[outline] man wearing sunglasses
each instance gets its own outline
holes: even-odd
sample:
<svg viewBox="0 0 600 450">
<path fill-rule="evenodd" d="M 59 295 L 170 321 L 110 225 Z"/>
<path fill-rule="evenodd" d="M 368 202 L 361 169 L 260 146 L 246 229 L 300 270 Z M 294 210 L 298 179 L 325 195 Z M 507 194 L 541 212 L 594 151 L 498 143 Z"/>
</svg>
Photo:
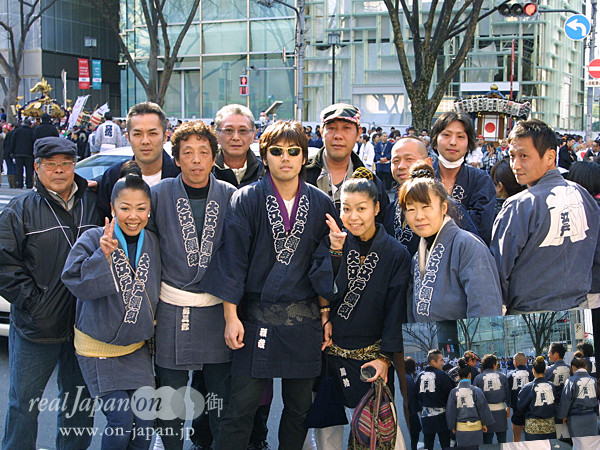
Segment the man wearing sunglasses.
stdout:
<svg viewBox="0 0 600 450">
<path fill-rule="evenodd" d="M 300 173 L 308 155 L 307 136 L 300 122 L 279 121 L 268 127 L 260 137 L 260 153 L 268 172 L 261 181 L 245 187 L 233 194 L 223 233 L 224 238 L 208 269 L 206 291 L 222 299 L 225 318 L 225 341 L 233 351 L 230 404 L 221 421 L 217 449 L 245 449 L 250 439 L 253 420 L 265 388 L 273 378 L 281 378 L 284 408 L 279 427 L 279 445 L 281 449 L 302 450 L 307 431 L 305 422 L 312 403 L 312 386 L 321 369 L 322 317 L 329 309 L 319 310 L 318 296 L 308 276 L 314 253 L 321 240 L 329 231 L 324 219 L 326 213 L 336 216 L 331 200 L 319 190 L 301 180 Z"/>
<path fill-rule="evenodd" d="M 252 183 L 258 180 L 263 171 L 263 165 L 250 148 L 255 136 L 254 117 L 249 108 L 238 104 L 231 104 L 223 107 L 216 114 L 214 123 L 217 133 L 220 150 L 217 156 L 213 172 L 217 179 L 228 182 L 238 188 Z"/>
<path fill-rule="evenodd" d="M 306 166 L 306 182 L 316 186 L 328 195 L 335 204 L 338 211 L 340 207 L 340 188 L 343 182 L 351 177 L 352 173 L 359 167 L 365 167 L 358 155 L 353 150 L 361 134 L 360 123 L 360 112 L 358 108 L 350 104 L 338 103 L 325 108 L 321 113 L 322 133 L 324 148 L 309 160 Z M 383 222 L 383 212 L 389 203 L 389 198 L 385 190 L 383 183 L 376 175 L 374 179 L 379 194 L 380 212 L 377 218 L 378 222 Z"/>
</svg>

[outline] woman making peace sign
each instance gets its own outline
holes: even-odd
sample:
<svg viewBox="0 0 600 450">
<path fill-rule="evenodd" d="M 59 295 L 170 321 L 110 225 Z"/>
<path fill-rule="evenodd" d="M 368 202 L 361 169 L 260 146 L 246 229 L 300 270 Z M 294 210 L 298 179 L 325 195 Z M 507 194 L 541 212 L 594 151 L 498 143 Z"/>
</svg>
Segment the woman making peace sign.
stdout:
<svg viewBox="0 0 600 450">
<path fill-rule="evenodd" d="M 393 377 L 391 363 L 394 353 L 402 355 L 403 349 L 401 332 L 406 313 L 406 293 L 410 272 L 410 255 L 405 247 L 385 232 L 384 227 L 374 222 L 379 210 L 377 188 L 371 179 L 353 178 L 343 184 L 341 190 L 341 217 L 345 230 L 341 230 L 333 217 L 327 214 L 327 223 L 330 229 L 329 237 L 325 237 L 316 253 L 310 276 L 316 291 L 331 304 L 321 309 L 323 314 L 328 314 L 332 329 L 331 340 L 325 348 L 327 369 L 332 378 L 337 381 L 346 408 L 354 408 L 371 386 L 360 379 L 361 369 L 371 367 L 371 377 L 365 381 L 371 382 L 380 377 L 391 384 Z M 342 448 L 343 427 L 338 427 L 337 433 L 319 431 L 315 434 L 320 448 Z M 328 437 L 326 446 L 322 445 L 324 433 L 335 434 L 336 438 Z"/>
<path fill-rule="evenodd" d="M 80 237 L 71 250 L 62 273 L 62 280 L 77 298 L 75 328 L 75 349 L 84 379 L 92 396 L 97 397 L 108 422 L 102 440 L 102 449 L 148 448 L 151 442 L 153 419 L 136 417 L 128 403 L 135 389 L 145 386 L 155 387 L 150 353 L 145 341 L 154 335 L 154 311 L 157 305 L 160 280 L 160 259 L 157 236 L 145 229 L 150 211 L 150 189 L 142 179 L 139 167 L 135 166 L 139 175 L 128 174 L 116 183 L 112 191 L 111 208 L 114 216 L 111 222 L 106 219 L 105 227 L 89 230 Z"/>
</svg>

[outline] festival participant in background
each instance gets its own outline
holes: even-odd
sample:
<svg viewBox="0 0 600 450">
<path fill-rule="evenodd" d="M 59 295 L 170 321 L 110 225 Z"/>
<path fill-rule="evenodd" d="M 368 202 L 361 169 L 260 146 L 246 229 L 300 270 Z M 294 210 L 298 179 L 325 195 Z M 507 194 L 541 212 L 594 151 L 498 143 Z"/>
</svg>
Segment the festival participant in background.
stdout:
<svg viewBox="0 0 600 450">
<path fill-rule="evenodd" d="M 499 161 L 491 168 L 490 175 L 495 186 L 497 195 L 496 200 L 496 204 L 494 213 L 494 217 L 497 216 L 506 200 L 508 198 L 526 189 L 526 187 L 521 185 L 517 182 L 508 160 L 503 159 Z"/>
<path fill-rule="evenodd" d="M 568 379 L 564 386 L 560 399 L 557 412 L 557 417 L 563 419 L 563 424 L 567 426 L 571 437 L 595 436 L 598 435 L 598 418 L 599 408 L 597 394 L 597 386 L 596 379 L 589 374 L 587 370 L 587 361 L 583 358 L 579 358 L 575 357 L 571 362 L 571 367 L 574 375 Z"/>
<path fill-rule="evenodd" d="M 429 450 L 433 449 L 436 433 L 438 436 L 440 444 L 444 449 L 450 446 L 450 430 L 447 425 L 446 416 L 446 407 L 450 393 L 455 386 L 455 384 L 447 373 L 441 370 L 444 364 L 444 360 L 440 350 L 435 349 L 428 352 L 427 359 L 427 367 L 418 376 L 416 380 L 416 386 L 418 390 L 419 401 L 421 408 L 421 420 L 424 436 L 424 447 Z"/>
<path fill-rule="evenodd" d="M 150 211 L 150 187 L 141 179 L 141 170 L 133 162 L 134 168 L 124 167 L 124 177 L 117 182 L 112 191 L 111 208 L 114 216 L 111 222 L 105 218 L 105 227 L 88 230 L 76 242 L 67 259 L 62 275 L 63 282 L 77 298 L 75 329 L 75 349 L 81 370 L 91 395 L 98 398 L 107 422 L 102 438 L 102 449 L 149 448 L 153 435 L 153 420 L 138 417 L 132 410 L 130 401 L 136 389 L 146 386 L 154 387 L 154 376 L 150 352 L 145 341 L 153 337 L 160 282 L 160 257 L 157 236 L 145 229 Z M 115 409 L 114 405 L 124 405 Z"/>
<path fill-rule="evenodd" d="M 401 324 L 406 322 L 406 292 L 410 277 L 410 256 L 404 246 L 385 232 L 383 226 L 374 222 L 379 210 L 376 187 L 372 180 L 373 174 L 362 167 L 353 173 L 355 178 L 345 181 L 341 188 L 341 219 L 344 226 L 343 233 L 331 215 L 327 215 L 326 221 L 330 231 L 317 250 L 310 275 L 315 290 L 330 303 L 326 307 L 333 330 L 330 342 L 325 349 L 326 370 L 336 382 L 346 408 L 354 409 L 370 388 L 369 383 L 381 377 L 393 390 L 393 361 L 403 382 L 403 348 Z M 338 449 L 343 447 L 344 426 L 315 429 L 316 440 L 319 449 Z M 361 371 L 367 367 L 374 369 L 366 383 L 361 380 Z"/>
<path fill-rule="evenodd" d="M 495 191 L 492 181 L 485 171 L 480 170 L 465 163 L 465 155 L 475 149 L 475 140 L 473 123 L 470 117 L 462 113 L 448 112 L 441 115 L 434 124 L 432 130 L 432 147 L 439 152 L 438 160 L 433 162 L 436 176 L 442 183 L 449 195 L 463 205 L 471 216 L 484 242 L 489 245 L 491 238 L 495 200 Z"/>
<path fill-rule="evenodd" d="M 548 352 L 548 358 L 552 365 L 547 370 L 545 374 L 545 380 L 552 384 L 554 388 L 554 395 L 555 405 L 558 406 L 564 386 L 569 377 L 572 375 L 570 366 L 565 363 L 563 359 L 566 352 L 565 346 L 559 342 L 554 342 L 550 344 Z M 567 427 L 563 424 L 562 419 L 557 416 L 555 417 L 556 431 L 558 437 L 569 437 Z"/>
<path fill-rule="evenodd" d="M 556 408 L 554 396 L 554 386 L 543 378 L 546 368 L 546 364 L 543 356 L 538 356 L 535 361 L 532 367 L 534 380 L 524 386 L 518 396 L 517 407 L 525 415 L 525 422 L 524 426 L 525 438 L 528 441 L 547 439 L 557 439 L 554 417 L 556 412 Z"/>
<path fill-rule="evenodd" d="M 208 409 L 211 434 L 217 440 L 220 419 L 227 408 L 230 388 L 231 352 L 225 343 L 224 335 L 225 325 L 221 300 L 207 293 L 204 284 L 208 282 L 207 271 L 221 238 L 229 201 L 235 189 L 231 184 L 216 179 L 211 172 L 217 153 L 217 138 L 213 130 L 200 120 L 180 125 L 172 136 L 174 162 L 181 168 L 181 174 L 175 178 L 166 179 L 152 188 L 152 215 L 148 227 L 159 235 L 161 250 L 162 278 L 157 316 L 155 368 L 159 385 L 180 389 L 188 385 L 191 370 L 192 381 L 202 374 L 208 392 L 222 401 L 222 411 L 217 408 Z M 177 449 L 183 446 L 184 419 L 179 417 L 171 420 L 159 419 L 159 432 L 167 449 Z"/>
<path fill-rule="evenodd" d="M 504 303 L 511 314 L 547 310 L 557 311 L 576 307 L 585 302 L 588 294 L 600 293 L 600 247 L 599 243 L 600 225 L 600 209 L 592 197 L 584 188 L 563 178 L 555 166 L 557 142 L 555 131 L 542 121 L 532 119 L 519 122 L 510 134 L 510 164 L 519 184 L 527 185 L 528 189 L 508 199 L 495 220 L 491 250 L 498 268 Z"/>
<path fill-rule="evenodd" d="M 458 361 L 458 373 L 460 380 L 457 387 L 452 390 L 449 395 L 446 407 L 446 418 L 448 427 L 455 433 L 457 446 L 466 446 L 481 445 L 484 443 L 483 434 L 488 431 L 488 427 L 494 423 L 494 418 L 491 412 L 483 392 L 479 387 L 471 385 L 471 372 L 465 360 L 461 357 Z"/>
<path fill-rule="evenodd" d="M 409 414 L 409 424 L 410 432 L 411 450 L 417 450 L 419 440 L 419 436 L 422 429 L 421 422 L 419 415 L 420 409 L 417 386 L 416 383 L 416 363 L 414 359 L 408 356 L 405 360 L 405 367 L 407 391 Z"/>
<path fill-rule="evenodd" d="M 518 395 L 523 387 L 528 383 L 534 380 L 533 374 L 530 368 L 527 367 L 527 359 L 523 352 L 517 352 L 513 358 L 513 362 L 515 369 L 508 374 L 508 380 L 511 391 L 511 397 L 510 404 L 513 410 L 513 413 L 511 419 L 513 434 L 513 442 L 520 442 L 525 420 L 524 413 L 517 406 Z"/>
<path fill-rule="evenodd" d="M 459 228 L 447 213 L 450 204 L 446 191 L 440 182 L 435 179 L 432 167 L 424 163 L 413 166 L 411 173 L 411 179 L 403 184 L 399 191 L 398 200 L 399 206 L 404 210 L 406 219 L 413 232 L 421 237 L 418 250 L 413 260 L 413 274 L 414 284 L 412 304 L 409 310 L 412 314 L 412 321 L 426 321 L 449 320 L 471 317 L 485 317 L 502 315 L 502 301 L 500 287 L 492 256 L 483 242 L 477 237 Z"/>
<path fill-rule="evenodd" d="M 492 354 L 484 355 L 481 365 L 483 372 L 476 377 L 474 381 L 474 385 L 480 388 L 483 392 L 494 418 L 494 423 L 488 426 L 487 430 L 482 437 L 485 444 L 492 444 L 495 432 L 498 443 L 505 443 L 508 426 L 508 417 L 510 417 L 510 403 L 511 401 L 510 388 L 507 378 L 504 374 L 498 371 L 498 361 L 496 356 Z"/>
<path fill-rule="evenodd" d="M 278 121 L 267 128 L 259 140 L 261 158 L 268 172 L 260 181 L 234 192 L 225 223 L 224 238 L 209 271 L 207 291 L 223 300 L 226 324 L 225 339 L 233 354 L 230 407 L 222 418 L 217 450 L 245 449 L 249 441 L 254 417 L 266 384 L 273 378 L 282 378 L 282 393 L 284 406 L 279 429 L 279 444 L 282 449 L 302 449 L 307 431 L 305 422 L 312 403 L 312 386 L 321 369 L 322 326 L 329 320 L 328 311 L 319 312 L 318 296 L 308 277 L 314 253 L 328 229 L 324 220 L 325 214 L 335 215 L 333 203 L 323 192 L 301 180 L 300 173 L 308 156 L 307 137 L 300 122 Z"/>
</svg>

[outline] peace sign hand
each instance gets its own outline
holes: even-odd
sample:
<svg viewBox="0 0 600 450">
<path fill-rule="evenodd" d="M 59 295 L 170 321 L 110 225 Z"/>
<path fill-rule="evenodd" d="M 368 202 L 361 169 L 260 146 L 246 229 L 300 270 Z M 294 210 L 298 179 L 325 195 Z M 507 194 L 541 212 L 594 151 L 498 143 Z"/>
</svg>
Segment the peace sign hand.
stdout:
<svg viewBox="0 0 600 450">
<path fill-rule="evenodd" d="M 104 232 L 100 240 L 100 245 L 103 252 L 110 262 L 110 255 L 117 249 L 118 245 L 118 241 L 113 238 L 114 230 L 116 222 L 116 219 L 114 218 L 109 222 L 108 218 L 105 218 L 105 223 Z"/>
<path fill-rule="evenodd" d="M 347 234 L 346 232 L 342 232 L 334 218 L 330 214 L 326 213 L 326 223 L 330 230 L 329 236 L 330 240 L 330 250 L 340 251 L 342 250 Z"/>
</svg>

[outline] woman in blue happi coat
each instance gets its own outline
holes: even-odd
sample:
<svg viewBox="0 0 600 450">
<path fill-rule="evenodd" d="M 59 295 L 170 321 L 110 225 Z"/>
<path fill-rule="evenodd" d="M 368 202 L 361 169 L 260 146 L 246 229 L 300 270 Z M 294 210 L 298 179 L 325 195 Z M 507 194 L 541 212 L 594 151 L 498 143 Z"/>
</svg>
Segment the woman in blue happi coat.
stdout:
<svg viewBox="0 0 600 450">
<path fill-rule="evenodd" d="M 554 418 L 556 410 L 554 398 L 554 386 L 543 378 L 546 370 L 546 363 L 543 356 L 538 356 L 532 366 L 534 380 L 523 387 L 518 396 L 517 407 L 525 415 L 525 439 L 528 441 L 550 439 L 556 439 L 556 430 Z"/>
<path fill-rule="evenodd" d="M 458 227 L 455 222 L 448 214 L 448 209 L 452 207 L 443 185 L 437 180 L 432 167 L 424 162 L 412 166 L 410 178 L 399 189 L 398 200 L 400 207 L 404 210 L 406 220 L 413 231 L 421 237 L 418 249 L 412 260 L 413 284 L 414 282 L 412 303 L 409 307 L 409 321 L 419 322 L 495 316 L 502 315 L 502 301 L 500 284 L 496 265 L 489 250 L 480 238 Z"/>
<path fill-rule="evenodd" d="M 374 221 L 379 211 L 378 192 L 371 172 L 361 167 L 353 176 L 364 176 L 368 178 L 353 178 L 343 183 L 341 190 L 341 217 L 344 227 L 342 231 L 333 217 L 327 213 L 327 223 L 330 229 L 329 236 L 325 237 L 316 253 L 310 276 L 316 291 L 330 304 L 321 308 L 321 312 L 326 318 L 325 331 L 330 333 L 331 339 L 324 344 L 327 371 L 337 384 L 346 408 L 354 409 L 370 387 L 369 383 L 380 377 L 391 384 L 393 380 L 392 362 L 404 366 L 401 323 L 405 322 L 406 292 L 410 275 L 410 256 L 405 247 L 387 233 L 382 225 Z M 332 448 L 342 448 L 343 426 L 321 429 L 316 432 L 316 438 L 319 449 Z M 372 369 L 371 375 L 365 381 L 361 379 L 361 369 Z M 406 383 L 402 373 L 401 386 Z"/>
<path fill-rule="evenodd" d="M 505 443 L 508 426 L 508 419 L 510 416 L 510 410 L 511 392 L 507 377 L 502 372 L 498 371 L 498 360 L 496 356 L 492 354 L 488 354 L 483 357 L 481 364 L 482 372 L 474 378 L 473 384 L 481 389 L 485 396 L 491 411 L 494 418 L 494 424 L 489 426 L 483 437 L 485 444 L 492 444 L 493 438 L 495 432 L 498 443 Z"/>
<path fill-rule="evenodd" d="M 142 180 L 139 166 L 125 168 L 133 172 L 120 179 L 113 188 L 111 202 L 113 218 L 110 224 L 107 218 L 105 227 L 89 230 L 80 237 L 71 250 L 62 273 L 62 281 L 77 298 L 74 345 L 81 370 L 90 393 L 97 398 L 108 422 L 102 438 L 102 449 L 148 449 L 152 438 L 153 417 L 150 411 L 139 416 L 133 412 L 130 402 L 135 391 L 146 386 L 154 388 L 154 378 L 150 352 L 146 341 L 154 335 L 154 312 L 157 305 L 160 280 L 160 257 L 157 237 L 145 229 L 150 211 L 150 187 Z"/>
<path fill-rule="evenodd" d="M 456 436 L 456 441 L 458 446 L 474 446 L 483 444 L 483 433 L 488 432 L 488 427 L 494 423 L 494 419 L 483 391 L 478 387 L 471 385 L 471 370 L 463 357 L 458 360 L 458 375 L 460 379 L 458 386 L 451 391 L 446 406 L 446 417 L 448 428 L 451 429 Z"/>
</svg>

